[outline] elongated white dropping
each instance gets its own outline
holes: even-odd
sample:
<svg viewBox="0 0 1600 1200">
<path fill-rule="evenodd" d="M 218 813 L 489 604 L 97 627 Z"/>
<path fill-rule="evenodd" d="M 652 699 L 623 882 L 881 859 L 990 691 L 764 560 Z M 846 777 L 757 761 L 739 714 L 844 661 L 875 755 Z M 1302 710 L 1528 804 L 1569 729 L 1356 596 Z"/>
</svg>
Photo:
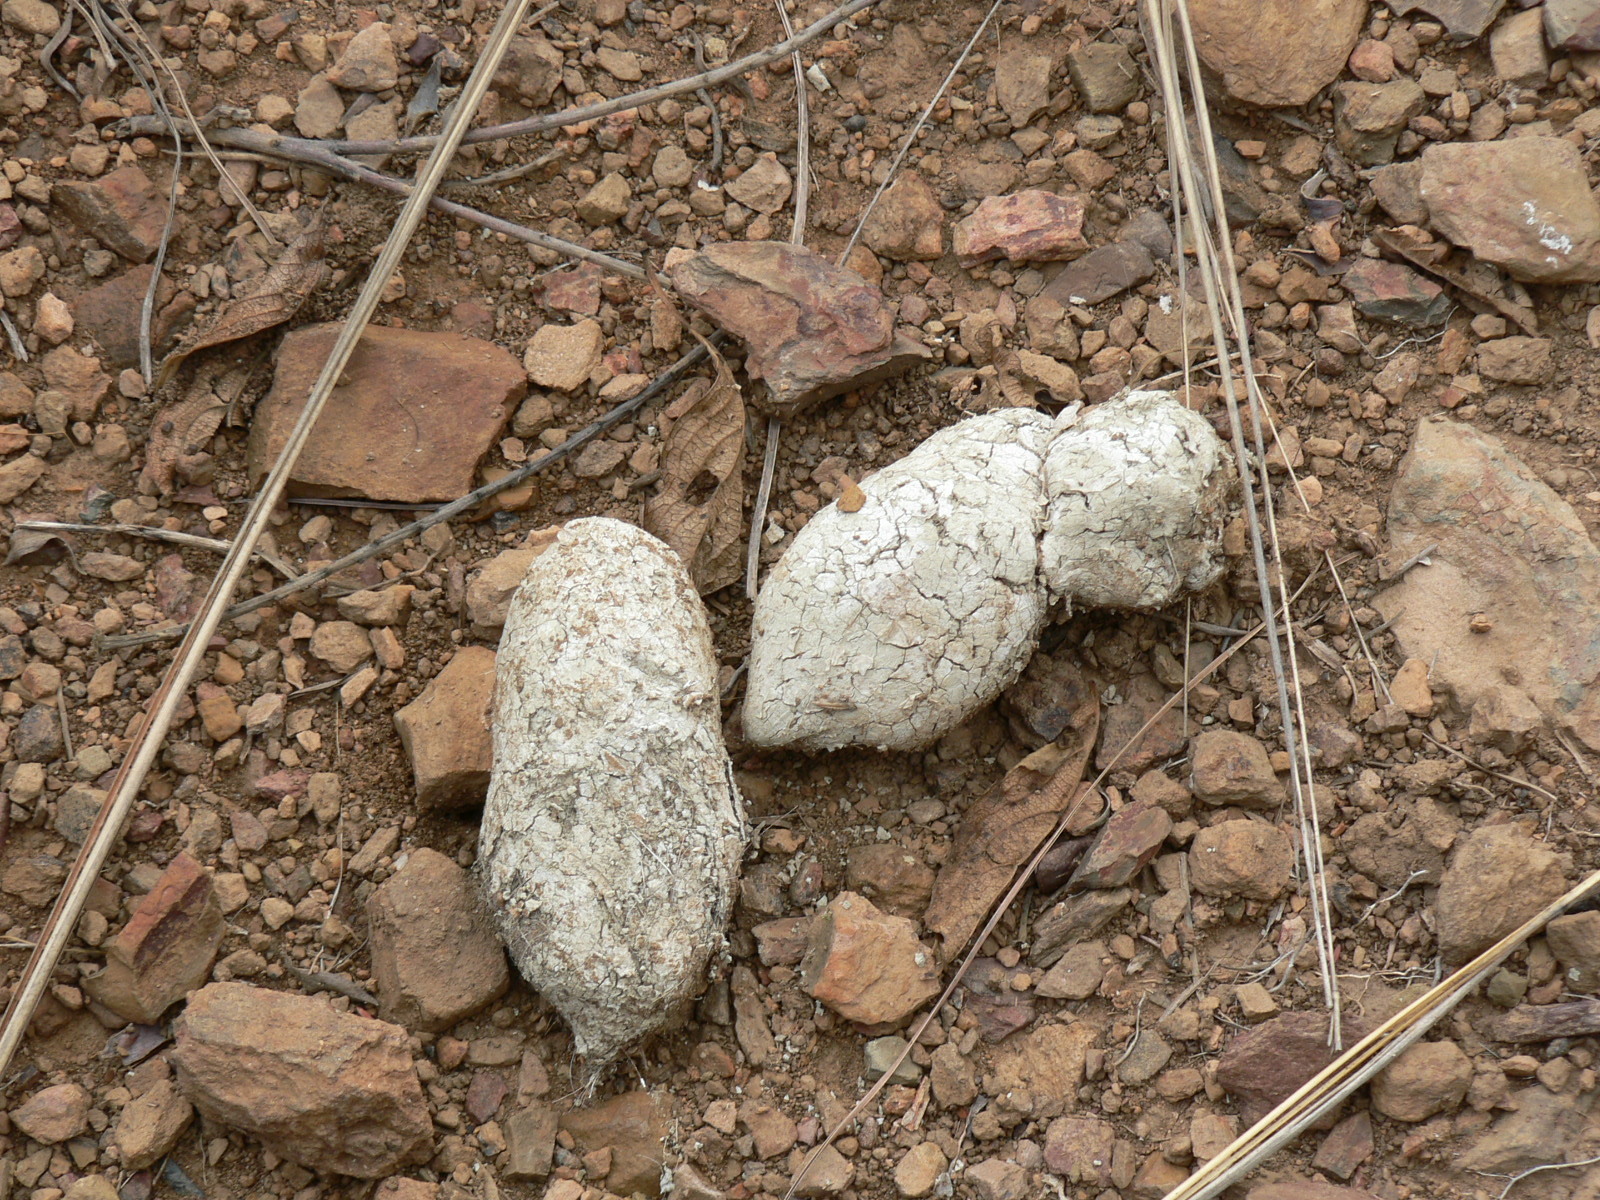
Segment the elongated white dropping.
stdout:
<svg viewBox="0 0 1600 1200">
<path fill-rule="evenodd" d="M 482 887 L 499 932 L 523 976 L 563 1014 L 590 1069 L 597 1070 L 670 1019 L 701 987 L 710 955 L 721 946 L 744 842 L 743 812 L 722 737 L 715 654 L 703 606 L 677 555 L 658 539 L 625 522 L 599 518 L 571 521 L 530 567 L 511 604 L 498 652 L 493 738 L 494 764 L 481 829 L 479 868 Z"/>
</svg>

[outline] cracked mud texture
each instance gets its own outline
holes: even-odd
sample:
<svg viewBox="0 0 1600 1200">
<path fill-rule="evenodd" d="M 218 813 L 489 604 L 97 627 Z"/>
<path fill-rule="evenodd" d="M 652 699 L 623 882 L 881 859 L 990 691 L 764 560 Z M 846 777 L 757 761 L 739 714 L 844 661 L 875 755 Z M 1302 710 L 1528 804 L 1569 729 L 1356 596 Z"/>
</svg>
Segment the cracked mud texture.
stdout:
<svg viewBox="0 0 1600 1200">
<path fill-rule="evenodd" d="M 661 1027 L 703 982 L 708 960 L 722 943 L 745 837 L 742 806 L 722 739 L 713 647 L 703 608 L 677 556 L 653 536 L 618 520 L 595 518 L 571 521 L 532 566 L 511 605 L 499 651 L 493 730 L 495 762 L 481 830 L 480 880 L 495 923 L 520 971 L 566 1018 L 590 1071 L 598 1071 L 639 1038 Z"/>
<path fill-rule="evenodd" d="M 922 748 L 952 729 L 1012 682 L 1030 659 L 1052 599 L 1087 607 L 1156 608 L 1217 578 L 1222 566 L 1220 540 L 1233 466 L 1207 423 L 1164 392 L 1136 392 L 1081 415 L 1075 408 L 1052 420 L 1031 410 L 1004 410 L 968 419 L 933 436 L 906 457 L 860 484 L 866 501 L 854 513 L 830 504 L 802 529 L 761 590 L 755 608 L 744 725 L 751 742 L 768 746 Z"/>
<path fill-rule="evenodd" d="M 765 582 L 755 606 L 744 723 L 747 736 L 758 745 L 798 744 L 826 750 L 854 744 L 905 750 L 924 746 L 954 727 L 1016 677 L 1031 656 L 1048 605 L 1037 580 L 1037 540 L 1045 505 L 1039 477 L 1053 421 L 1033 410 L 1005 410 L 974 417 L 933 435 L 910 454 L 861 483 L 866 502 L 854 513 L 831 503 L 806 525 Z"/>
<path fill-rule="evenodd" d="M 1224 567 L 1221 536 L 1234 474 L 1228 452 L 1209 424 L 1166 392 L 1139 391 L 1091 409 L 1053 439 L 1045 457 L 1044 480 L 1049 509 L 1041 543 L 1041 569 L 1052 594 L 1077 607 L 1156 609 L 1214 582 Z"/>
</svg>

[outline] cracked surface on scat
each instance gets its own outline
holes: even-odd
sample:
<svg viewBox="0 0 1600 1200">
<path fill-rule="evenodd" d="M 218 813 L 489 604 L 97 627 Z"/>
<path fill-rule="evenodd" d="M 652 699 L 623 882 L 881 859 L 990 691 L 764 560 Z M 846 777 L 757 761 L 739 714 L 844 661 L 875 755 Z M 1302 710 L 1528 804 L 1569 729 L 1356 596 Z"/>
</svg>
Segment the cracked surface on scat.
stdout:
<svg viewBox="0 0 1600 1200">
<path fill-rule="evenodd" d="M 968 419 L 931 437 L 909 455 L 862 482 L 865 504 L 854 514 L 829 504 L 805 526 L 767 579 L 756 602 L 744 718 L 745 734 L 756 744 L 832 749 L 850 744 L 912 750 L 933 742 L 995 697 L 1027 665 L 1051 601 L 1082 607 L 1155 608 L 1214 580 L 1221 569 L 1220 536 L 1232 477 L 1231 459 L 1208 424 L 1164 392 L 1135 392 L 1084 412 L 1069 410 L 1054 421 L 1032 410 L 1003 410 Z"/>
<path fill-rule="evenodd" d="M 1164 392 L 1140 391 L 1089 410 L 1053 440 L 1045 456 L 1044 485 L 1049 501 L 1041 548 L 1041 572 L 1054 597 L 1081 608 L 1157 609 L 1216 580 L 1223 567 L 1220 535 L 1232 480 L 1231 462 L 1222 443 L 1207 422 Z"/>
<path fill-rule="evenodd" d="M 564 1015 L 590 1068 L 596 1071 L 661 1024 L 699 987 L 709 958 L 722 941 L 745 837 L 742 807 L 722 738 L 714 650 L 703 607 L 677 556 L 656 538 L 624 522 L 596 517 L 570 522 L 532 566 L 512 601 L 499 651 L 494 718 L 494 767 L 482 822 L 479 875 L 492 917 L 520 972 Z"/>
<path fill-rule="evenodd" d="M 909 455 L 861 483 L 867 502 L 854 514 L 830 504 L 808 523 L 766 580 L 756 604 L 744 716 L 745 734 L 758 745 L 799 744 L 826 750 L 853 743 L 896 749 L 920 747 L 943 734 L 1014 679 L 1032 654 L 1047 604 L 1037 581 L 1037 538 L 1045 510 L 1040 471 L 1052 421 L 1032 410 L 1004 410 L 969 419 L 932 436 Z"/>
</svg>

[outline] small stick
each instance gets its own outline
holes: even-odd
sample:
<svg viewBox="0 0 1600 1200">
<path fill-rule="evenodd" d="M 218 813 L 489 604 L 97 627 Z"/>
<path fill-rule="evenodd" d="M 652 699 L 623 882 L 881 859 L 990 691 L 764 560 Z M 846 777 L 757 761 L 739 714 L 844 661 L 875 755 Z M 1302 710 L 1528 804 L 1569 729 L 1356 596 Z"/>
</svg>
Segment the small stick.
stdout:
<svg viewBox="0 0 1600 1200">
<path fill-rule="evenodd" d="M 775 62 L 830 31 L 833 27 L 878 2 L 874 0 L 849 0 L 785 41 L 763 50 L 695 75 L 600 102 L 507 123 L 470 130 L 463 138 L 463 145 L 536 134 L 604 117 L 613 113 L 723 83 Z M 373 155 L 426 152 L 438 141 L 435 134 L 388 140 L 306 139 L 275 134 L 270 140 L 280 149 L 313 149 L 338 155 Z M 149 118 L 131 118 L 117 127 L 135 127 Z M 220 142 L 222 134 L 236 134 L 240 130 L 219 130 L 212 137 Z"/>
<path fill-rule="evenodd" d="M 1508 1178 L 1508 1181 L 1496 1200 L 1505 1200 L 1515 1185 L 1522 1180 L 1537 1173 L 1593 1165 L 1600 1162 L 1600 1155 L 1585 1159 L 1536 1165 L 1508 1177 L 1493 1173 L 1476 1172 L 1494 1178 Z"/>
<path fill-rule="evenodd" d="M 664 371 L 640 393 L 622 403 L 548 453 L 505 476 L 459 498 L 325 566 L 306 573 L 276 589 L 231 606 L 222 619 L 230 619 L 273 604 L 370 559 L 440 523 L 469 510 L 488 499 L 518 485 L 571 454 L 625 420 L 678 381 L 707 355 L 698 345 Z M 103 650 L 114 650 L 182 637 L 187 626 L 105 638 L 100 644 Z"/>
<path fill-rule="evenodd" d="M 1392 571 L 1383 576 L 1384 581 L 1390 581 L 1401 577 L 1414 567 L 1422 563 L 1430 556 L 1439 549 L 1439 543 L 1433 543 L 1409 558 Z"/>
<path fill-rule="evenodd" d="M 137 537 L 226 554 L 233 547 L 229 541 L 155 527 L 117 523 L 102 525 L 66 522 L 42 521 L 17 522 L 16 529 L 26 531 L 100 533 Z M 298 579 L 298 574 L 279 556 L 257 547 L 252 554 L 290 580 Z"/>
</svg>

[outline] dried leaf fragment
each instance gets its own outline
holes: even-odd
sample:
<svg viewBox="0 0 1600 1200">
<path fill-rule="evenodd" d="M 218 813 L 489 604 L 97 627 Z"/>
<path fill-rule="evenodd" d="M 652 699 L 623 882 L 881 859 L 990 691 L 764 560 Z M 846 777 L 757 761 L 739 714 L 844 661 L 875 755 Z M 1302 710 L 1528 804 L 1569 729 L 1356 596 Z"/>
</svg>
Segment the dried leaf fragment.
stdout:
<svg viewBox="0 0 1600 1200">
<path fill-rule="evenodd" d="M 1061 707 L 1074 713 L 1060 737 L 1024 758 L 965 812 L 946 862 L 940 867 L 923 925 L 941 937 L 940 957 L 948 962 L 962 951 L 1017 874 L 1074 804 L 1088 811 L 1094 802 L 1090 792 L 1079 795 L 1081 781 L 1099 731 L 1098 690 L 1085 678 L 1077 677 L 1061 700 Z"/>
<path fill-rule="evenodd" d="M 221 425 L 228 407 L 210 390 L 199 390 L 187 399 L 164 408 L 152 422 L 147 442 L 145 462 L 138 479 L 138 492 L 145 495 L 166 495 L 172 493 L 178 468 L 200 452 Z"/>
<path fill-rule="evenodd" d="M 663 422 L 670 421 L 662 444 L 660 489 L 645 506 L 644 527 L 678 552 L 702 596 L 740 579 L 743 514 L 743 473 L 745 410 L 742 394 L 720 354 L 710 348 L 716 376 L 710 381 L 698 380 L 663 413 Z"/>
<path fill-rule="evenodd" d="M 162 363 L 155 382 L 158 388 L 169 382 L 183 362 L 196 351 L 250 336 L 289 320 L 328 279 L 332 272 L 325 260 L 325 232 L 320 221 L 312 223 L 286 247 L 276 263 L 247 286 L 201 328 L 192 328 Z"/>
</svg>

